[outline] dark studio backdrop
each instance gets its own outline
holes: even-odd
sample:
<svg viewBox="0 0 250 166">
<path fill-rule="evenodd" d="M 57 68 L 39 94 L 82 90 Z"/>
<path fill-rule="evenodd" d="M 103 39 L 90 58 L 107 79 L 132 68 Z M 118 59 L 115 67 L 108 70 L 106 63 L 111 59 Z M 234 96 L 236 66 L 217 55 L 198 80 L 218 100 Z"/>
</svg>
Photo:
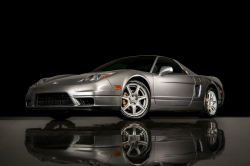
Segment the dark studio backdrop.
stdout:
<svg viewBox="0 0 250 166">
<path fill-rule="evenodd" d="M 218 77 L 223 83 L 225 94 L 225 101 L 224 106 L 219 109 L 218 116 L 249 116 L 250 114 L 246 106 L 245 98 L 242 94 L 247 91 L 245 84 L 242 79 L 243 74 L 247 66 L 247 54 L 245 51 L 248 46 L 245 41 L 244 30 L 240 27 L 230 26 L 232 23 L 225 23 L 195 27 L 174 27 L 170 30 L 165 29 L 149 29 L 133 27 L 126 27 L 123 29 L 118 29 L 121 27 L 106 28 L 90 27 L 86 28 L 75 26 L 59 27 L 61 26 L 45 26 L 41 24 L 26 24 L 20 23 L 18 28 L 12 26 L 8 31 L 13 33 L 6 40 L 8 51 L 3 54 L 4 58 L 2 65 L 8 64 L 8 67 L 2 67 L 2 72 L 6 81 L 1 84 L 4 90 L 6 105 L 0 112 L 0 116 L 45 116 L 45 113 L 27 113 L 25 110 L 25 96 L 29 87 L 41 78 L 64 74 L 80 74 L 88 72 L 105 63 L 121 57 L 137 55 L 160 55 L 169 57 L 177 60 L 189 68 L 197 74 Z M 177 113 L 165 112 L 157 115 L 176 116 L 192 116 L 196 114 L 192 113 Z M 114 114 L 99 113 L 84 113 L 78 114 L 79 116 L 92 115 L 99 116 L 112 115 Z"/>
</svg>

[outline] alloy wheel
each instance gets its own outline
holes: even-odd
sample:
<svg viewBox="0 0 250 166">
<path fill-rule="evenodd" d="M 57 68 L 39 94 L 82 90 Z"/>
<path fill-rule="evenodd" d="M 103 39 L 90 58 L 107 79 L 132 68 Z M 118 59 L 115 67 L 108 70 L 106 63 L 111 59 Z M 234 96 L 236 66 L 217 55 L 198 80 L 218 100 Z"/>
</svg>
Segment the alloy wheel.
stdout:
<svg viewBox="0 0 250 166">
<path fill-rule="evenodd" d="M 215 93 L 213 91 L 209 91 L 206 96 L 206 106 L 207 110 L 210 115 L 215 115 L 215 114 L 217 110 L 217 99 Z"/>
<path fill-rule="evenodd" d="M 134 123 L 133 123 L 128 126 L 124 128 L 121 132 L 122 138 L 122 142 L 123 148 L 125 152 L 128 157 L 137 157 L 142 154 L 148 150 L 149 142 L 149 137 L 147 132 L 143 127 L 138 124 Z"/>
<path fill-rule="evenodd" d="M 123 113 L 124 114 L 128 117 L 137 117 L 143 114 L 146 110 L 148 106 L 148 95 L 145 88 L 135 83 L 129 83 L 126 87 L 123 94 L 122 99 L 122 104 L 121 109 Z"/>
<path fill-rule="evenodd" d="M 207 134 L 208 141 L 210 145 L 214 145 L 217 141 L 218 133 L 217 135 L 218 131 L 216 123 L 212 122 L 211 121 L 208 125 Z"/>
</svg>

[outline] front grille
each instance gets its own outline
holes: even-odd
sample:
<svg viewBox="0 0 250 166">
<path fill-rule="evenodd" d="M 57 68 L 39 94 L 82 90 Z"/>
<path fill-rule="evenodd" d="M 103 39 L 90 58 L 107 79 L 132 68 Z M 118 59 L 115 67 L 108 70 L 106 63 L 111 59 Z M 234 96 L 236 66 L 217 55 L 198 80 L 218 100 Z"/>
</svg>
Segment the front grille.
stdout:
<svg viewBox="0 0 250 166">
<path fill-rule="evenodd" d="M 35 102 L 36 106 L 41 106 L 58 105 L 73 105 L 73 102 L 72 101 L 67 93 L 46 93 L 44 94 L 36 94 L 35 97 Z"/>
</svg>

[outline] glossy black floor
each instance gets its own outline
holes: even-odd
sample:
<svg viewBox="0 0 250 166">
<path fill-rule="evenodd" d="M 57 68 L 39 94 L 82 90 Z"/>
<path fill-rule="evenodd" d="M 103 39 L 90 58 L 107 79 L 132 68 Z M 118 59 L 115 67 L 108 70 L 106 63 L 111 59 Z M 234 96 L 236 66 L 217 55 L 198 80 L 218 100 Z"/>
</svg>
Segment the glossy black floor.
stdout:
<svg viewBox="0 0 250 166">
<path fill-rule="evenodd" d="M 250 117 L 219 117 L 212 119 L 200 119 L 196 117 L 179 117 L 153 116 L 149 119 L 134 121 L 124 121 L 114 116 L 108 116 L 104 117 L 96 116 L 89 116 L 85 117 L 73 117 L 66 121 L 55 121 L 48 117 L 0 117 L 0 166 L 28 165 L 52 165 L 68 163 L 72 165 L 92 165 L 111 166 L 115 165 L 119 166 L 126 165 L 143 165 L 162 166 L 183 165 L 208 166 L 224 165 L 228 166 L 235 165 L 250 165 L 250 143 Z"/>
</svg>

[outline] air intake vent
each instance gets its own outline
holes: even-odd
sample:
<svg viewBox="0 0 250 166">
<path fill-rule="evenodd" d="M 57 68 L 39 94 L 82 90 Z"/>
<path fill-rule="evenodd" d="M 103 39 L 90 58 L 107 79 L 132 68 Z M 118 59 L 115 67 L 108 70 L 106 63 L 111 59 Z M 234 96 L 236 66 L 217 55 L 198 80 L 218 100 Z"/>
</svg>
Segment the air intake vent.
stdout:
<svg viewBox="0 0 250 166">
<path fill-rule="evenodd" d="M 35 98 L 35 102 L 36 106 L 42 106 L 59 105 L 73 105 L 73 103 L 70 98 L 68 94 L 66 93 L 48 93 L 44 94 L 36 94 Z"/>
<path fill-rule="evenodd" d="M 92 98 L 76 98 L 76 99 L 80 104 L 81 105 L 89 105 L 87 104 L 93 105 L 94 103 L 94 99 Z"/>
<path fill-rule="evenodd" d="M 54 135 L 44 134 L 45 135 L 40 135 L 32 136 L 32 138 L 28 140 L 33 146 L 34 148 L 43 149 L 64 149 L 68 148 L 72 141 L 73 141 L 73 137 L 72 135 L 58 134 Z"/>
<path fill-rule="evenodd" d="M 94 143 L 94 136 L 90 136 L 84 135 L 85 136 L 80 136 L 75 144 L 80 144 L 89 145 L 93 145 Z"/>
<path fill-rule="evenodd" d="M 199 151 L 203 152 L 203 146 L 201 140 L 197 140 L 196 143 L 196 151 Z"/>
<path fill-rule="evenodd" d="M 201 85 L 195 85 L 195 96 L 193 97 L 199 97 L 200 95 L 200 91 Z"/>
</svg>

